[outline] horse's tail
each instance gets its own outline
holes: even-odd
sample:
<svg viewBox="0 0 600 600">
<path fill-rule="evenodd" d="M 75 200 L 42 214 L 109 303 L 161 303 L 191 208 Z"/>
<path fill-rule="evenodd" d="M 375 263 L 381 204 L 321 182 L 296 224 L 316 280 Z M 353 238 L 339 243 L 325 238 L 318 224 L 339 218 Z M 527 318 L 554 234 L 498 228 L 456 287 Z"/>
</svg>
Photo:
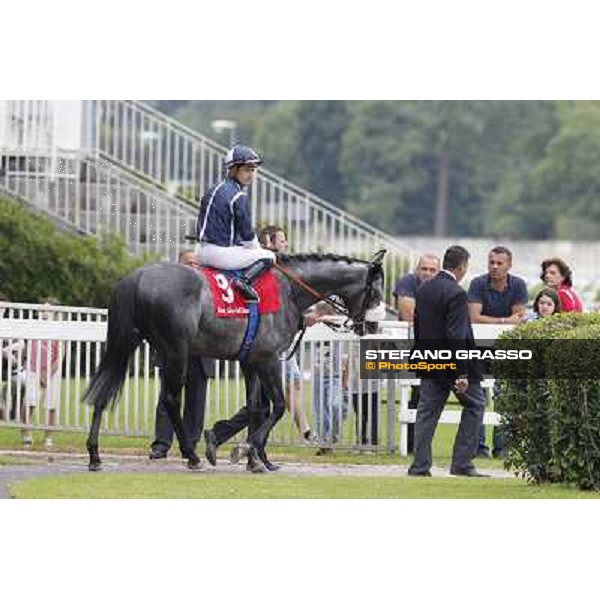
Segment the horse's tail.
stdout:
<svg viewBox="0 0 600 600">
<path fill-rule="evenodd" d="M 107 342 L 105 351 L 99 366 L 84 394 L 83 401 L 101 410 L 105 409 L 108 404 L 112 399 L 112 408 L 116 404 L 126 376 L 130 358 L 142 341 L 141 333 L 134 327 L 134 317 L 136 294 L 140 273 L 136 272 L 130 276 L 120 281 L 116 286 L 112 296 L 108 314 L 108 321 Z"/>
</svg>

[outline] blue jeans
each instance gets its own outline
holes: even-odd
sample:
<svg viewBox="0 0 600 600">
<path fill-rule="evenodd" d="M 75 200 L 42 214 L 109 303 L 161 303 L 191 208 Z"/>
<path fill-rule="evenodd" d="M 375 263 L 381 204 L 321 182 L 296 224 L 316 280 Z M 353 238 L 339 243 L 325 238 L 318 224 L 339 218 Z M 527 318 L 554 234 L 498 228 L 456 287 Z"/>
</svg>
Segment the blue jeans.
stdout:
<svg viewBox="0 0 600 600">
<path fill-rule="evenodd" d="M 330 445 L 338 441 L 341 433 L 341 423 L 345 417 L 347 408 L 343 400 L 342 388 L 340 378 L 321 377 L 318 375 L 313 376 L 313 408 L 314 430 L 320 444 Z"/>
<path fill-rule="evenodd" d="M 493 455 L 502 455 L 505 451 L 504 437 L 505 437 L 504 429 L 502 425 L 493 427 L 493 449 L 492 451 Z M 477 452 L 483 451 L 489 453 L 489 449 L 486 443 L 485 426 L 482 422 L 480 430 L 480 434 Z M 498 389 L 495 384 L 493 390 L 494 397 L 498 394 Z"/>
</svg>

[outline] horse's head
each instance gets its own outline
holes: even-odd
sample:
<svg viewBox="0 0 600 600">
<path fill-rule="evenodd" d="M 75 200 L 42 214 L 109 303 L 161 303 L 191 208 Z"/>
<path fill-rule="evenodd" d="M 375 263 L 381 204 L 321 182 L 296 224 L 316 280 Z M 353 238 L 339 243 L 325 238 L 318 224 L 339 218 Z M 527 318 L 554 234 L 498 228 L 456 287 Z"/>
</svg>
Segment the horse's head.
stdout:
<svg viewBox="0 0 600 600">
<path fill-rule="evenodd" d="M 349 310 L 349 316 L 352 321 L 352 326 L 355 333 L 359 335 L 363 335 L 367 333 L 375 333 L 377 328 L 376 322 L 383 320 L 386 314 L 384 299 L 384 272 L 382 264 L 386 250 L 382 249 L 376 253 L 367 268 L 366 279 L 364 283 L 364 287 L 360 289 L 354 298 L 346 298 Z"/>
<path fill-rule="evenodd" d="M 296 282 L 294 286 L 296 301 L 302 312 L 317 299 L 328 298 L 335 294 L 341 299 L 356 332 L 361 335 L 366 332 L 366 323 L 381 320 L 385 317 L 384 292 L 384 275 L 382 263 L 385 250 L 379 250 L 371 261 L 367 261 L 329 254 L 319 255 L 302 255 L 280 256 L 280 260 Z"/>
</svg>

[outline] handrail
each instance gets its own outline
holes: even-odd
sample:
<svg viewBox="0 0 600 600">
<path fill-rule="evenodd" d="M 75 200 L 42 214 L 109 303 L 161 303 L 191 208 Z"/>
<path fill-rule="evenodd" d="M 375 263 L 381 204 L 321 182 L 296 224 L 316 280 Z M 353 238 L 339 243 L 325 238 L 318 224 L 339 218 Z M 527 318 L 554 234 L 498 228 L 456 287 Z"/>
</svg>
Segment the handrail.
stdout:
<svg viewBox="0 0 600 600">
<path fill-rule="evenodd" d="M 365 221 L 340 208 L 334 204 L 295 184 L 279 176 L 268 169 L 261 167 L 259 175 L 272 179 L 274 183 L 285 186 L 289 190 L 326 210 L 332 215 L 342 219 L 348 223 L 360 228 L 402 251 L 412 252 L 411 248 L 400 242 L 392 236 L 376 228 Z M 179 130 L 185 135 L 210 147 L 224 156 L 227 151 L 226 147 L 195 131 L 169 116 L 144 103 L 134 100 L 124 100 L 121 102 L 130 104 L 140 111 L 152 114 L 156 119 L 165 123 L 175 130 Z"/>
</svg>

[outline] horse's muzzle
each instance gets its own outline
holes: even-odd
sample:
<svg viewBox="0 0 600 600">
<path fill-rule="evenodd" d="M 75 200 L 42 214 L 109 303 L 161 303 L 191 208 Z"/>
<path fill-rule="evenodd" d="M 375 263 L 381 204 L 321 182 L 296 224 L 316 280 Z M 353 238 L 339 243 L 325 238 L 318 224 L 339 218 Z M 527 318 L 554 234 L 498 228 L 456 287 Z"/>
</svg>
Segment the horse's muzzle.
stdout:
<svg viewBox="0 0 600 600">
<path fill-rule="evenodd" d="M 385 303 L 381 302 L 375 307 L 366 310 L 364 318 L 365 321 L 376 322 L 384 320 L 386 316 L 386 307 Z"/>
</svg>

